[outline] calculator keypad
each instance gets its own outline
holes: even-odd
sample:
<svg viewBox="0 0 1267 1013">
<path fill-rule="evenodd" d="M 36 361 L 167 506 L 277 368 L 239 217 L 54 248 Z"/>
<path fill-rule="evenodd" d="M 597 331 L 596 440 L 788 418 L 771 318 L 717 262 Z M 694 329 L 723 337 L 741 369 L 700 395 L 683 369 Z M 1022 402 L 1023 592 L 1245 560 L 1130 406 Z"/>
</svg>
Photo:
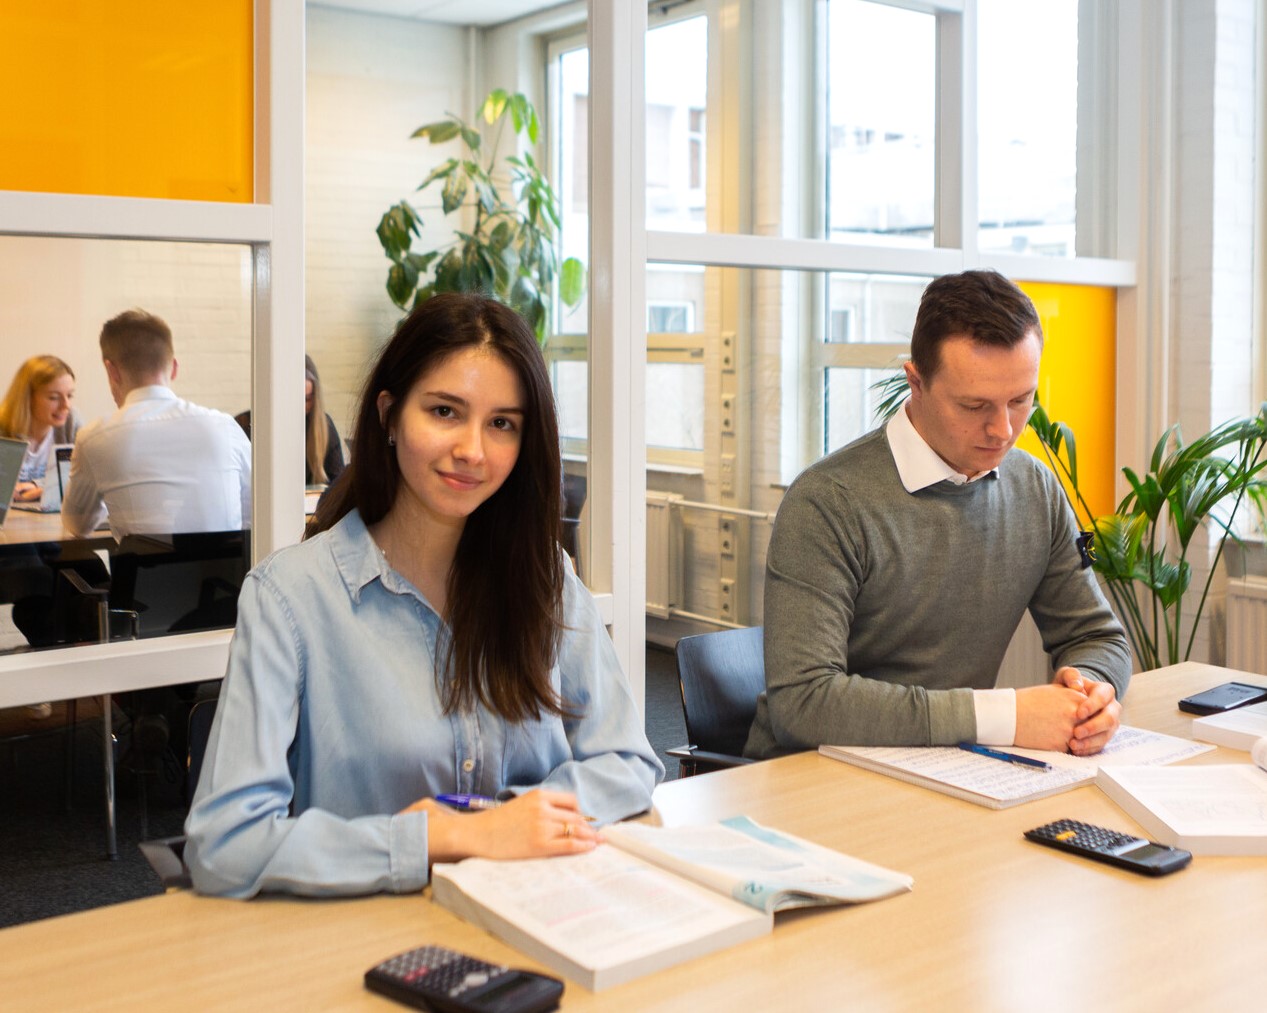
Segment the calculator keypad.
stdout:
<svg viewBox="0 0 1267 1013">
<path fill-rule="evenodd" d="M 1032 837 L 1076 845 L 1086 849 L 1116 855 L 1136 848 L 1147 843 L 1142 838 L 1073 820 L 1065 819 L 1047 825 L 1031 832 Z"/>
<path fill-rule="evenodd" d="M 493 978 L 508 971 L 508 966 L 493 966 L 483 961 L 436 946 L 427 946 L 401 954 L 381 964 L 382 971 L 413 984 L 426 976 L 426 986 L 452 996 L 457 996 L 468 989 L 481 987 Z"/>
</svg>

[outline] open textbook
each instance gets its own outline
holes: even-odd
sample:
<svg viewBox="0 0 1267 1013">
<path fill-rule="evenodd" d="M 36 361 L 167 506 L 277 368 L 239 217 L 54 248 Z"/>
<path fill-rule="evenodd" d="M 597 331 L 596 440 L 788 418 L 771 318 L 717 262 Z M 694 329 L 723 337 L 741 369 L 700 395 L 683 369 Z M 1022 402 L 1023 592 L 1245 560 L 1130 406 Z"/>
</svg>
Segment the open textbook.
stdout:
<svg viewBox="0 0 1267 1013">
<path fill-rule="evenodd" d="M 820 754 L 997 810 L 1054 795 L 1092 782 L 1101 766 L 1121 764 L 1148 765 L 1170 764 L 1213 749 L 1208 745 L 1123 725 L 1102 752 L 1090 757 L 1010 746 L 1006 751 L 1047 762 L 1053 769 L 1045 770 L 1003 762 L 954 747 L 890 747 L 820 746 Z"/>
<path fill-rule="evenodd" d="M 1187 849 L 1197 855 L 1267 855 L 1267 740 L 1259 739 L 1252 748 L 1253 763 L 1162 768 L 1128 766 L 1104 768 L 1097 774 L 1096 784 L 1158 842 Z"/>
<path fill-rule="evenodd" d="M 716 824 L 667 828 L 631 823 L 604 828 L 607 843 L 584 855 L 503 862 L 476 858 L 432 867 L 432 898 L 459 916 L 487 930 L 571 980 L 597 991 L 770 932 L 775 911 L 804 906 L 872 901 L 911 889 L 912 878 L 764 827 L 742 816 Z"/>
</svg>

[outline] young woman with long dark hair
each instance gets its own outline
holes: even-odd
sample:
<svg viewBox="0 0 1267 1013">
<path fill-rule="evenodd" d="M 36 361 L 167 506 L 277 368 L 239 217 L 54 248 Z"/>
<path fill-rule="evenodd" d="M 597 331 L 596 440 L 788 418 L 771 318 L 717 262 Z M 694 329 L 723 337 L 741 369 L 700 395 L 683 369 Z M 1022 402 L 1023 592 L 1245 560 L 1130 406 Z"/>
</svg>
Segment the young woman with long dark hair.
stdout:
<svg viewBox="0 0 1267 1013">
<path fill-rule="evenodd" d="M 644 810 L 663 769 L 647 742 L 637 708 L 594 604 L 559 548 L 560 478 L 557 426 L 547 372 L 531 330 L 512 310 L 481 296 L 443 295 L 422 304 L 405 319 L 381 354 L 363 390 L 348 467 L 324 498 L 302 544 L 281 550 L 259 564 L 244 584 L 228 670 L 194 804 L 188 818 L 186 856 L 197 890 L 244 897 L 260 891 L 330 894 L 417 890 L 427 883 L 429 863 L 477 855 L 512 858 L 576 853 L 596 846 L 594 825 Z M 456 812 L 434 800 L 440 792 L 493 795 L 505 804 L 475 813 Z"/>
</svg>

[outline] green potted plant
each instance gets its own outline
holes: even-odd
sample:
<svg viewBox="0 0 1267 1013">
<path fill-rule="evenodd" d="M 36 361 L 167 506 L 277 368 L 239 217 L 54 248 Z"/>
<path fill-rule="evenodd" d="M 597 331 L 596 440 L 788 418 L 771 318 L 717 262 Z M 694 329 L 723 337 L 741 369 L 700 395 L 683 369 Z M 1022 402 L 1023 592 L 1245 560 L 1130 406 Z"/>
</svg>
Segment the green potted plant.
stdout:
<svg viewBox="0 0 1267 1013">
<path fill-rule="evenodd" d="M 427 138 L 433 146 L 457 140 L 462 150 L 433 168 L 417 189 L 439 188 L 440 208 L 445 216 L 466 213 L 470 227 L 454 229 L 453 239 L 438 248 L 414 253 L 412 243 L 421 233 L 422 215 L 405 199 L 395 204 L 381 217 L 376 233 L 390 262 L 385 288 L 394 303 L 404 311 L 438 292 L 460 291 L 483 292 L 517 310 L 534 328 L 540 342 L 546 339 L 550 300 L 556 295 L 568 307 L 578 304 L 585 290 L 585 267 L 574 257 L 558 263 L 554 243 L 561 219 L 557 194 L 531 154 L 526 151 L 499 159 L 499 148 L 508 121 L 512 136 L 536 144 L 540 127 L 535 109 L 523 94 L 496 89 L 483 102 L 477 116 L 494 135 L 487 150 L 480 130 L 452 114 L 442 120 L 419 127 L 411 136 Z M 509 179 L 509 188 L 498 179 Z"/>
<path fill-rule="evenodd" d="M 1094 516 L 1079 488 L 1075 434 L 1067 424 L 1050 419 L 1041 405 L 1036 405 L 1027 425 L 1036 435 L 1053 470 L 1065 478 L 1070 504 L 1084 532 L 1079 547 L 1100 577 L 1144 671 L 1189 659 L 1216 567 L 1229 537 L 1239 541 L 1234 529 L 1235 517 L 1246 498 L 1262 508 L 1267 488 L 1262 472 L 1267 465 L 1267 404 L 1253 417 L 1231 420 L 1190 443 L 1185 443 L 1178 425 L 1170 426 L 1157 442 L 1145 473 L 1123 467 L 1130 490 L 1112 514 Z M 1210 571 L 1188 619 L 1183 611 L 1193 572 L 1187 555 L 1193 537 L 1203 526 L 1215 533 L 1216 547 Z M 905 374 L 900 372 L 873 385 L 882 396 L 876 412 L 883 421 L 896 412 L 908 394 Z"/>
</svg>

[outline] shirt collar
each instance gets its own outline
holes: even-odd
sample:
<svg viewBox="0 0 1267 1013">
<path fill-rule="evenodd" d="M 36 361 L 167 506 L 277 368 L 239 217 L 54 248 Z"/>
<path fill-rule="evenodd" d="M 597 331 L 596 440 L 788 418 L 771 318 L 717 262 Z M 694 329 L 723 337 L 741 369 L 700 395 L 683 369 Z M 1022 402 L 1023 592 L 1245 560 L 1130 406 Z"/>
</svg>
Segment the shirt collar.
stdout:
<svg viewBox="0 0 1267 1013">
<path fill-rule="evenodd" d="M 129 405 L 144 400 L 178 400 L 176 393 L 170 387 L 160 384 L 137 387 L 128 392 L 124 401 L 124 405 Z"/>
<path fill-rule="evenodd" d="M 908 493 L 914 493 L 943 481 L 948 481 L 956 485 L 964 485 L 986 477 L 997 478 L 998 471 L 997 467 L 970 479 L 958 472 L 940 458 L 914 427 L 903 404 L 886 425 L 886 434 L 898 473 L 904 487 Z"/>
<path fill-rule="evenodd" d="M 388 591 L 398 594 L 407 594 L 419 599 L 434 613 L 434 607 L 406 579 L 393 569 L 366 526 L 358 510 L 354 508 L 334 525 L 328 532 L 335 564 L 353 601 L 359 603 L 363 588 L 378 579 Z"/>
<path fill-rule="evenodd" d="M 385 579 L 390 569 L 382 553 L 374 541 L 358 511 L 353 509 L 336 523 L 330 530 L 331 550 L 335 564 L 352 599 L 359 602 L 361 589 L 376 579 Z"/>
</svg>

